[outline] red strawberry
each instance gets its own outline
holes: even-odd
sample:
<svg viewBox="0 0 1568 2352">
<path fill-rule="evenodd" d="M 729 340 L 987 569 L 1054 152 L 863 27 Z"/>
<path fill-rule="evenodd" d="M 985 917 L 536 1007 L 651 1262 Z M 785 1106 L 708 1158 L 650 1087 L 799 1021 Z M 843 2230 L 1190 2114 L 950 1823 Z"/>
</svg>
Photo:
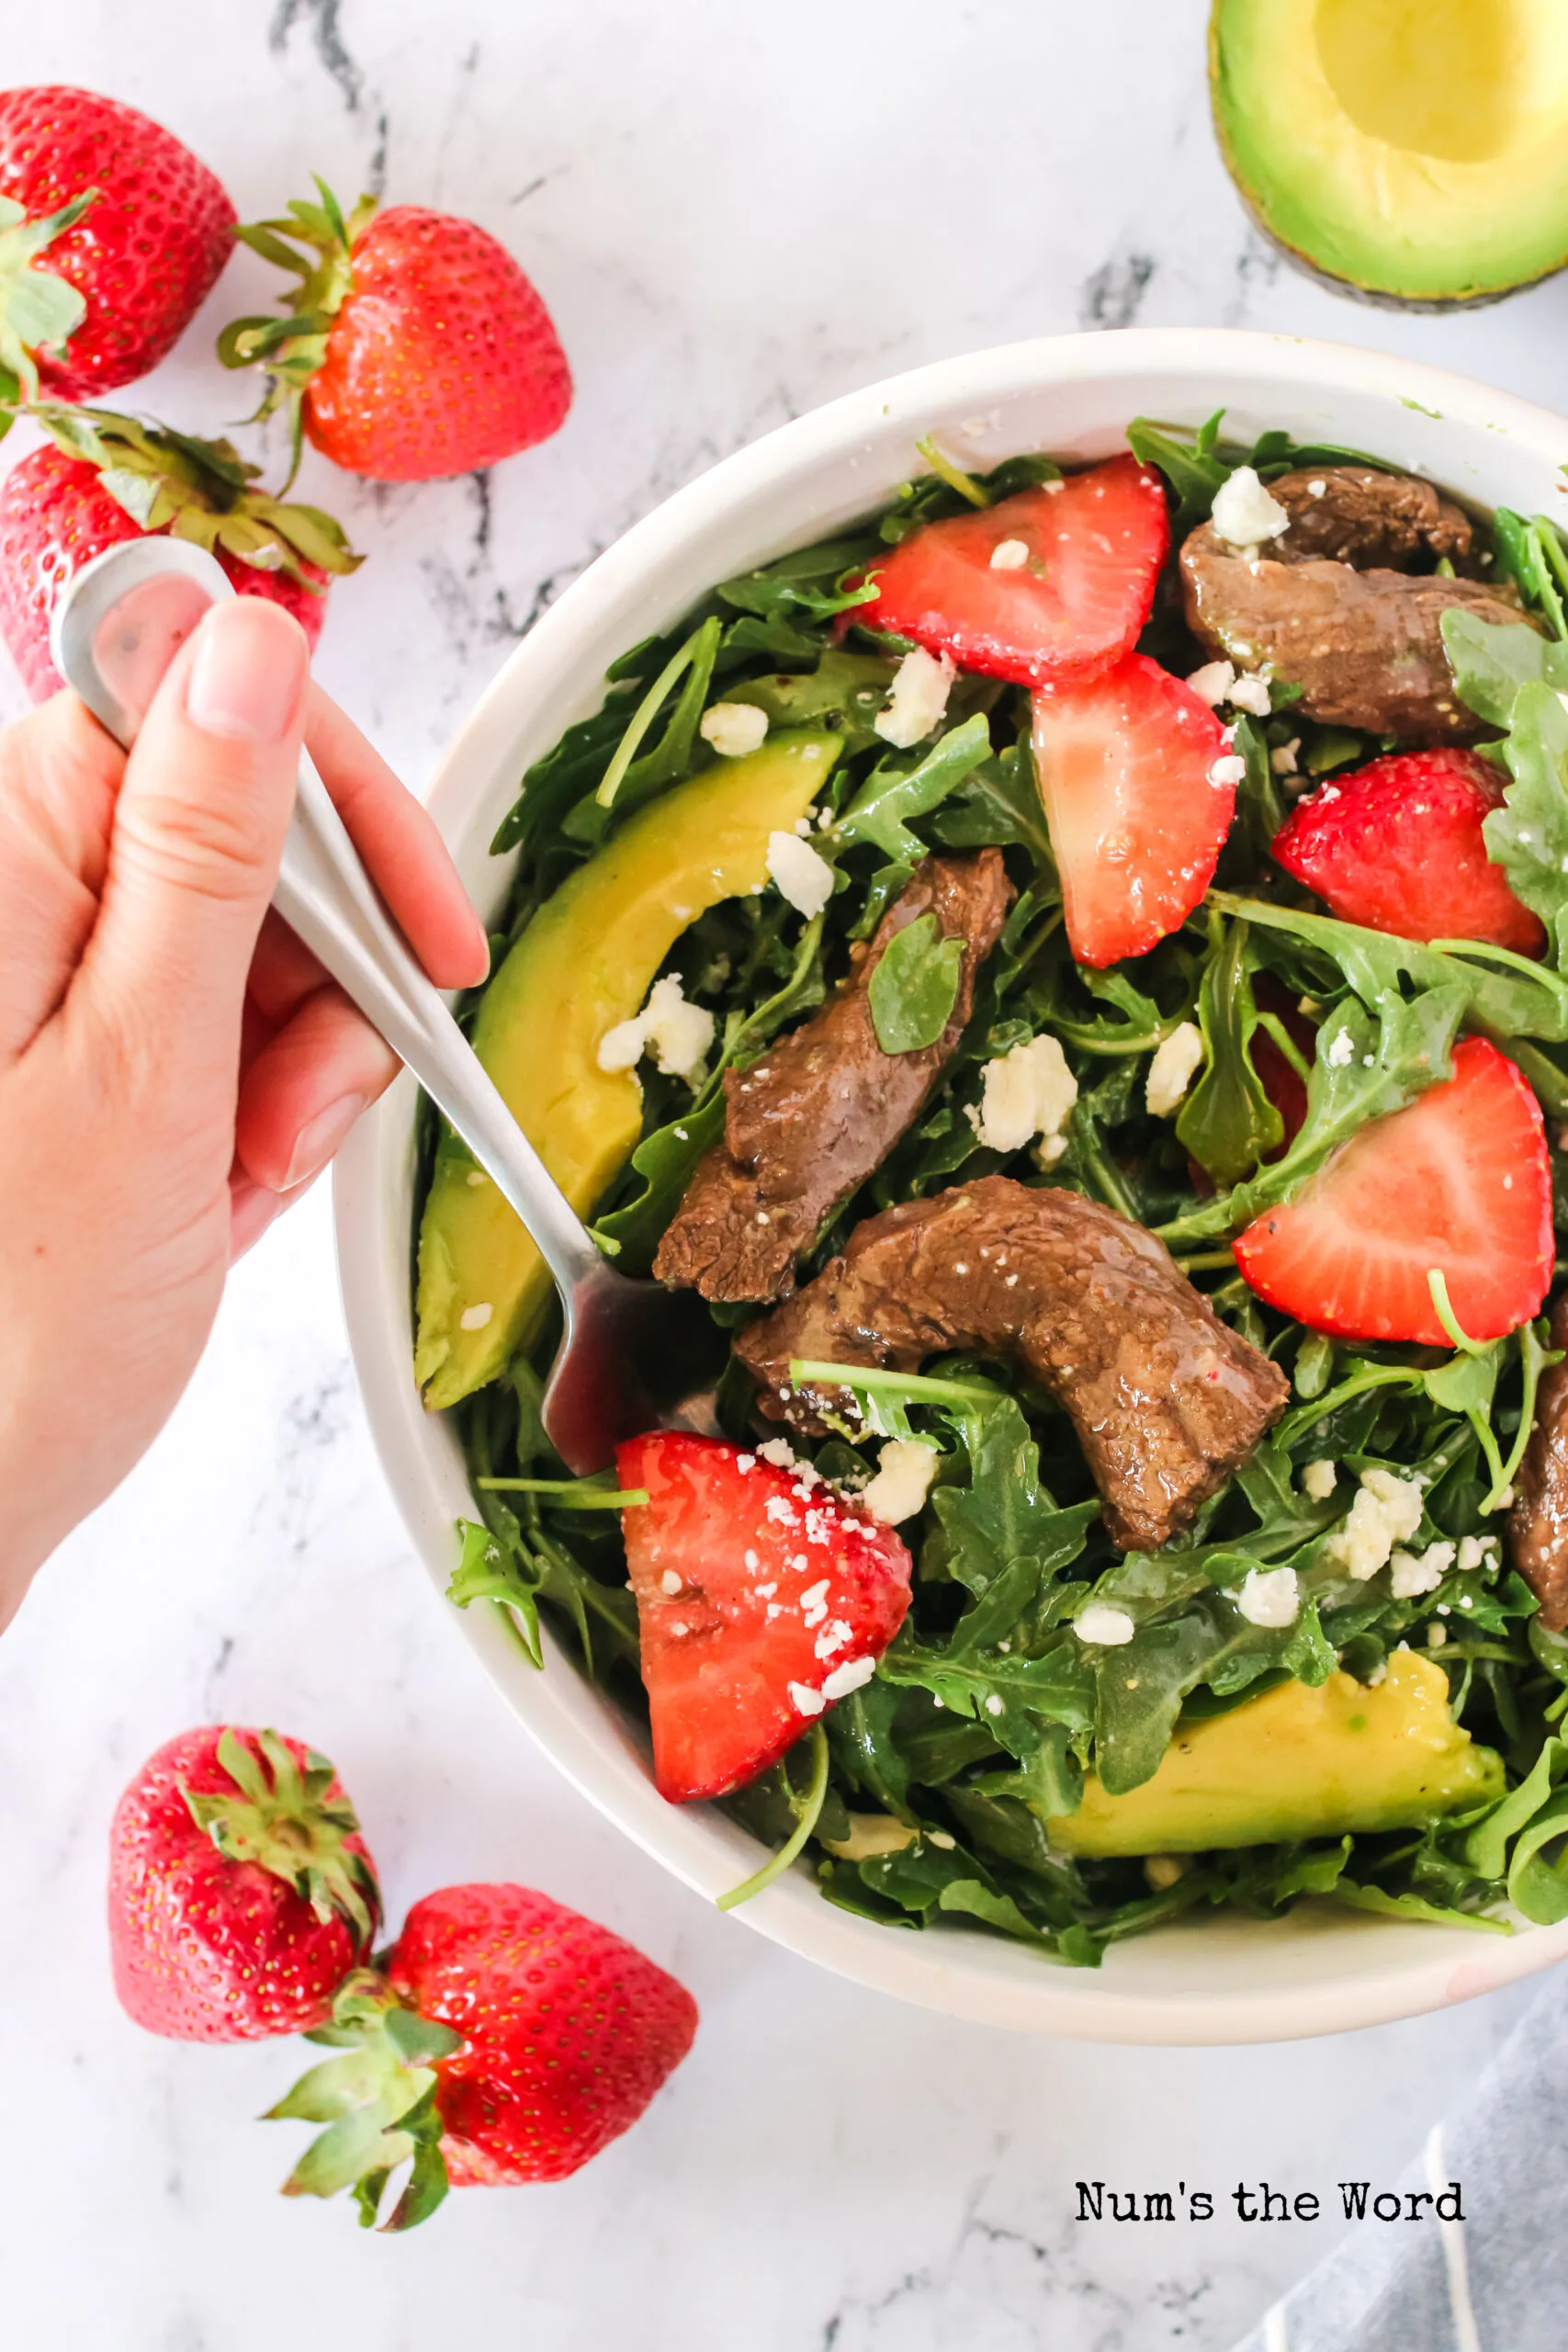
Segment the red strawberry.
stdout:
<svg viewBox="0 0 1568 2352">
<path fill-rule="evenodd" d="M 135 109 L 98 94 L 67 86 L 38 86 L 0 92 L 0 371 L 9 370 L 29 399 L 39 391 L 64 401 L 97 398 L 146 374 L 166 355 L 211 288 L 232 248 L 236 212 L 220 181 L 172 134 Z"/>
<path fill-rule="evenodd" d="M 1471 1037 L 1453 1050 L 1453 1075 L 1398 1112 L 1372 1122 L 1330 1159 L 1293 1202 L 1258 1217 L 1234 1244 L 1237 1264 L 1257 1294 L 1314 1329 L 1357 1339 L 1450 1344 L 1432 1301 L 1428 1272 L 1442 1271 L 1454 1315 L 1470 1338 L 1484 1341 L 1504 1336 L 1538 1312 L 1551 1280 L 1554 1257 L 1550 1167 L 1538 1100 L 1517 1068 L 1487 1041 Z"/>
<path fill-rule="evenodd" d="M 1033 696 L 1035 767 L 1063 888 L 1067 939 L 1077 962 L 1099 967 L 1145 952 L 1179 926 L 1207 891 L 1234 813 L 1236 786 L 1227 777 L 1235 760 L 1213 710 L 1190 688 L 1145 657 L 1134 654 L 1090 682 L 1041 686 Z"/>
<path fill-rule="evenodd" d="M 1490 861 L 1483 833 L 1483 820 L 1503 799 L 1505 778 L 1490 762 L 1467 750 L 1450 748 L 1393 754 L 1325 785 L 1300 803 L 1271 844 L 1274 859 L 1325 900 L 1333 914 L 1349 922 L 1421 941 L 1465 937 L 1538 956 L 1545 945 L 1544 927 L 1510 890 L 1501 867 Z"/>
<path fill-rule="evenodd" d="M 260 413 L 286 404 L 317 449 L 344 469 L 380 481 L 418 481 L 481 469 L 554 434 L 569 411 L 572 388 L 569 365 L 543 300 L 502 245 L 474 222 L 409 205 L 378 213 L 374 198 L 363 198 L 346 222 L 331 191 L 318 179 L 321 204 L 294 203 L 288 217 L 238 231 L 265 258 L 297 271 L 301 281 L 290 316 L 235 320 L 220 339 L 219 356 L 231 367 L 261 363 L 274 379 Z"/>
<path fill-rule="evenodd" d="M 923 526 L 873 567 L 878 598 L 853 610 L 852 620 L 910 639 L 934 652 L 947 652 L 960 667 L 1026 684 L 1094 673 L 1129 652 L 1149 614 L 1169 537 L 1167 504 L 1158 474 L 1124 455 L 1047 487 L 1027 490 L 986 510 Z M 998 548 L 1025 553 L 1017 563 L 993 561 Z"/>
<path fill-rule="evenodd" d="M 0 631 L 34 699 L 43 700 L 62 685 L 50 656 L 49 631 L 54 602 L 77 570 L 111 545 L 168 528 L 178 518 L 181 535 L 210 548 L 238 590 L 282 604 L 299 619 L 313 645 L 323 624 L 329 574 L 353 570 L 358 563 L 333 518 L 316 508 L 281 503 L 250 486 L 259 469 L 241 461 L 229 442 L 209 443 L 95 409 L 45 408 L 35 412 L 52 441 L 15 465 L 0 483 Z"/>
<path fill-rule="evenodd" d="M 325 2023 L 338 1985 L 368 1952 L 380 1916 L 379 1890 L 354 1812 L 328 1761 L 299 1742 L 272 1733 L 211 1726 L 187 1732 L 159 1749 L 139 1771 L 118 1802 L 110 1832 L 109 1932 L 116 1993 L 131 2019 L 156 2034 L 190 2041 L 237 2041 L 308 2030 Z"/>
<path fill-rule="evenodd" d="M 747 1783 L 778 1760 L 825 1706 L 864 1680 L 903 1621 L 908 1602 L 911 1559 L 897 1533 L 842 1501 L 807 1465 L 787 1469 L 727 1442 L 664 1431 L 637 1438 L 617 1450 L 618 1477 L 623 1487 L 648 1489 L 649 1501 L 621 1515 L 641 1635 L 641 1668 L 650 1704 L 656 1784 L 672 1803 L 716 1797 Z"/>
<path fill-rule="evenodd" d="M 271 2114 L 330 2124 L 285 2184 L 285 2193 L 326 2196 L 354 2185 L 366 2225 L 373 2222 L 389 2169 L 412 2156 L 414 2167 L 408 2189 L 387 2226 L 401 2230 L 427 2217 L 451 2187 L 558 2181 L 574 2172 L 636 2120 L 691 2046 L 698 2019 L 694 2001 L 677 1981 L 622 1938 L 540 1894 L 504 1884 L 451 1886 L 415 1904 L 380 1975 L 367 1970 L 351 1978 L 338 1997 L 331 2038 L 349 2053 L 312 2069 Z"/>
</svg>

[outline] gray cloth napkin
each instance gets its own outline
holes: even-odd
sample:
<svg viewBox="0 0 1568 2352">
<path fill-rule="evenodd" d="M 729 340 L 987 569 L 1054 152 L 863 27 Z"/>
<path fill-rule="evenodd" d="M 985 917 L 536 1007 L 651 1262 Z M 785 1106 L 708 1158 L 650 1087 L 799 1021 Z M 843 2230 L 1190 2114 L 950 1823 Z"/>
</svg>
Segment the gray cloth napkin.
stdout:
<svg viewBox="0 0 1568 2352">
<path fill-rule="evenodd" d="M 1427 2192 L 1444 2202 L 1421 2204 L 1419 2221 L 1359 2222 L 1343 2244 L 1269 2312 L 1235 2352 L 1564 2352 L 1568 2331 L 1568 1967 L 1558 1967 L 1462 2108 L 1431 2132 L 1420 2158 L 1398 2184 L 1407 2211 L 1410 2194 Z"/>
</svg>

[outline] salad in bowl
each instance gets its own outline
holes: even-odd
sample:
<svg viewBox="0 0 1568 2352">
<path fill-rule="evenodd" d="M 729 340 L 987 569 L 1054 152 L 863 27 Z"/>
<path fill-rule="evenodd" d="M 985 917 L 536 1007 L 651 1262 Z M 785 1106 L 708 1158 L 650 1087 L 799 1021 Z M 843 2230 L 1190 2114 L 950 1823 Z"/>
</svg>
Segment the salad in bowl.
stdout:
<svg viewBox="0 0 1568 2352">
<path fill-rule="evenodd" d="M 728 578 L 611 665 L 600 705 L 531 764 L 491 846 L 514 859 L 490 980 L 467 1010 L 473 1044 L 548 1167 L 619 1266 L 694 1292 L 713 1320 L 716 1380 L 696 1428 L 647 1432 L 600 1478 L 572 1480 L 547 1445 L 538 1403 L 559 1325 L 547 1273 L 522 1226 L 455 1136 L 425 1123 L 419 1167 L 415 1374 L 425 1406 L 457 1428 L 473 1490 L 450 1590 L 540 1661 L 542 1625 L 647 1733 L 662 1800 L 722 1804 L 762 1848 L 739 1899 L 795 1862 L 832 1905 L 884 1926 L 963 1925 L 1077 1965 L 1188 1912 L 1280 1916 L 1305 1895 L 1409 1921 L 1495 1929 L 1567 1917 L 1568 1311 L 1551 1310 L 1559 1130 L 1568 1106 L 1568 553 L 1551 522 L 1461 500 L 1382 452 L 1228 429 L 1221 413 L 1179 424 L 1129 415 L 1117 454 L 1030 450 L 976 470 L 950 436 L 920 436 L 895 495 L 818 541 Z"/>
</svg>

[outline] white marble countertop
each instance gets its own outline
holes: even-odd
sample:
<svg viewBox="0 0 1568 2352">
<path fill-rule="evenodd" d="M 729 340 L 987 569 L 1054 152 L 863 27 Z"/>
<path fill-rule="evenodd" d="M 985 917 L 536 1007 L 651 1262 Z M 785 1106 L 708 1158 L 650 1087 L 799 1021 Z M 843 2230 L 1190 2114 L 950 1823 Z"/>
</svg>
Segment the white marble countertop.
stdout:
<svg viewBox="0 0 1568 2352">
<path fill-rule="evenodd" d="M 1340 2175 L 1392 2175 L 1495 2046 L 1525 1994 L 1342 2040 L 1236 2052 L 1131 2052 L 1022 2041 L 907 2009 L 821 1974 L 708 1910 L 604 1826 L 532 1750 L 449 1624 L 400 1531 L 371 1454 L 344 1351 L 321 1191 L 239 1270 L 208 1358 L 172 1425 L 129 1486 L 63 1549 L 0 1649 L 0 1955 L 9 2128 L 0 2147 L 0 2282 L 6 2341 L 39 2352 L 316 2352 L 355 2338 L 394 2352 L 526 2346 L 530 2352 L 1221 2352 L 1342 2224 L 1243 2224 L 1079 2223 L 1075 2179 L 1146 2189 L 1258 2182 L 1332 2192 Z M 1344 303 L 1278 266 L 1249 232 L 1216 159 L 1205 111 L 1201 1 L 797 0 L 788 12 L 707 0 L 459 0 L 438 10 L 419 0 L 78 0 L 73 10 L 10 12 L 6 78 L 92 83 L 158 114 L 217 166 L 249 218 L 309 190 L 309 171 L 473 214 L 507 240 L 547 296 L 577 369 L 577 406 L 558 438 L 483 480 L 374 491 L 308 460 L 304 492 L 337 507 L 372 560 L 335 595 L 319 670 L 415 785 L 531 616 L 627 524 L 713 459 L 820 399 L 924 359 L 1038 332 L 1140 323 L 1265 325 L 1390 348 L 1464 368 L 1550 403 L 1559 399 L 1568 282 L 1468 318 L 1404 319 Z M 122 1781 L 175 1729 L 220 1715 L 301 1732 L 336 1758 L 367 1823 L 395 1919 L 415 1894 L 465 1876 L 531 1881 L 610 1921 L 685 1977 L 705 2012 L 695 2052 L 639 2129 L 570 2184 L 463 2196 L 406 2243 L 362 2237 L 346 2209 L 278 2201 L 297 2129 L 250 2121 L 290 2079 L 293 2050 L 200 2051 L 143 2038 L 113 2004 L 101 1918 L 105 1826 Z M 207 356 L 220 319 L 271 300 L 265 270 L 241 255 L 181 355 L 129 398 L 198 432 L 243 412 L 243 393 Z M 6 668 L 0 715 L 21 707 Z"/>
</svg>

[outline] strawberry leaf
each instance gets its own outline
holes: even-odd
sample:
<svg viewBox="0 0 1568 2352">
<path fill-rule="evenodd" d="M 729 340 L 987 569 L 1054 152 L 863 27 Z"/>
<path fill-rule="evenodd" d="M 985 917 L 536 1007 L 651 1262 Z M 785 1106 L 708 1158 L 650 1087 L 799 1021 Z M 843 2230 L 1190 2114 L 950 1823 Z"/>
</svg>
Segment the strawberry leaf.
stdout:
<svg viewBox="0 0 1568 2352">
<path fill-rule="evenodd" d="M 401 2006 L 385 1979 L 368 1969 L 346 1978 L 334 2001 L 333 2027 L 312 2039 L 331 2039 L 345 2053 L 311 2068 L 267 2113 L 265 2120 L 297 2120 L 325 2124 L 284 2184 L 283 2194 L 329 2197 L 352 2188 L 364 2227 L 375 2227 L 386 2182 L 398 2165 L 412 2161 L 411 2179 L 385 2229 L 400 2232 L 428 2217 L 446 2193 L 448 2178 L 440 2146 L 443 2127 L 436 2098 L 436 2063 L 462 2048 L 461 2035 Z"/>
<path fill-rule="evenodd" d="M 10 397 L 36 398 L 39 387 L 36 355 L 58 355 L 86 316 L 87 301 L 77 288 L 37 263 L 51 243 L 79 221 L 98 195 L 96 189 L 85 191 L 48 217 L 28 219 L 21 206 L 10 198 L 0 198 L 0 367 L 11 383 Z"/>
</svg>

